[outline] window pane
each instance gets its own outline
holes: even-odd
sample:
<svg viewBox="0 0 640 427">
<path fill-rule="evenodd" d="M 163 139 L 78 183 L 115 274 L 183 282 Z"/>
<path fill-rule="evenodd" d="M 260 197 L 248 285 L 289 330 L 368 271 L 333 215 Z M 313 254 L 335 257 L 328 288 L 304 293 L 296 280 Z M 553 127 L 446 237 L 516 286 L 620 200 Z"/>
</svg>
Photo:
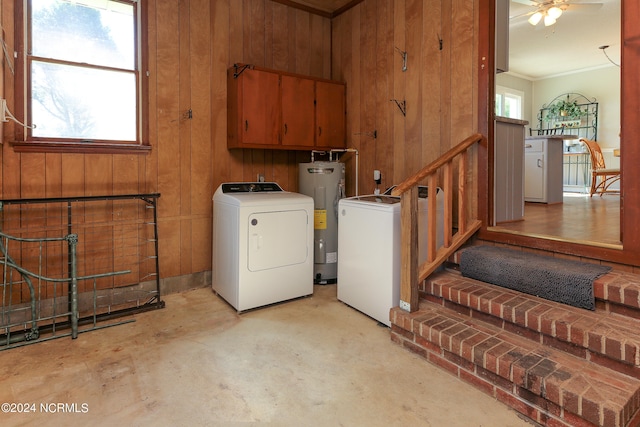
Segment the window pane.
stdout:
<svg viewBox="0 0 640 427">
<path fill-rule="evenodd" d="M 133 70 L 135 65 L 134 10 L 132 5 L 105 0 L 82 0 L 72 3 L 62 0 L 31 0 L 32 8 L 32 55 L 39 57 L 56 59 Z"/>
<path fill-rule="evenodd" d="M 496 94 L 495 97 L 495 114 L 498 116 L 504 116 L 503 112 L 502 111 L 502 97 L 500 94 Z"/>
<path fill-rule="evenodd" d="M 507 117 L 517 119 L 521 119 L 521 98 L 515 95 L 507 94 L 505 97 L 505 111 Z"/>
<path fill-rule="evenodd" d="M 32 122 L 37 126 L 32 132 L 33 137 L 70 138 L 130 141 L 136 141 L 136 85 L 134 73 L 117 72 L 32 61 Z"/>
</svg>

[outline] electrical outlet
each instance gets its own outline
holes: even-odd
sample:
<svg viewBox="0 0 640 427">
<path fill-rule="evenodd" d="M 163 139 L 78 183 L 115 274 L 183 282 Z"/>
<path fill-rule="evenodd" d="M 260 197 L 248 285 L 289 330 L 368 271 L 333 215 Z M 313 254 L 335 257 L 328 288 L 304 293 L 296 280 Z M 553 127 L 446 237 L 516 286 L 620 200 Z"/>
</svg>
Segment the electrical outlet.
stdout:
<svg viewBox="0 0 640 427">
<path fill-rule="evenodd" d="M 260 182 L 265 182 L 265 178 L 263 174 L 257 174 L 257 181 Z"/>
<path fill-rule="evenodd" d="M 3 122 L 8 122 L 7 114 L 7 110 L 6 99 L 0 99 L 0 120 Z"/>
</svg>

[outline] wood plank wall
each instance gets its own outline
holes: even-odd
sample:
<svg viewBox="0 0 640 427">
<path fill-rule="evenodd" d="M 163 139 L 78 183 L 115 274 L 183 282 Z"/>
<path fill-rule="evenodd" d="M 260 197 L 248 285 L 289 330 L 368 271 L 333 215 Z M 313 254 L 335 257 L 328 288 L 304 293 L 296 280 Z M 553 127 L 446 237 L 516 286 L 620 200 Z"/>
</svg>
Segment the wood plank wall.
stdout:
<svg viewBox="0 0 640 427">
<path fill-rule="evenodd" d="M 160 192 L 159 208 L 161 277 L 166 278 L 211 270 L 212 194 L 221 182 L 255 180 L 258 173 L 292 191 L 297 190 L 297 163 L 310 160 L 309 152 L 257 150 L 229 151 L 226 147 L 226 69 L 237 61 L 287 71 L 348 82 L 348 145 L 360 151 L 360 193 L 373 192 L 372 170 L 382 170 L 382 188 L 401 181 L 475 130 L 474 98 L 476 70 L 474 44 L 477 0 L 366 0 L 333 20 L 268 0 L 149 0 L 149 125 L 152 150 L 148 155 L 114 154 L 16 154 L 9 143 L 13 134 L 13 124 L 4 124 L 1 158 L 0 189 L 2 198 L 22 198 L 154 192 Z M 7 45 L 13 47 L 15 0 L 2 0 L 1 19 Z M 12 75 L 3 62 L 4 81 L 0 89 L 11 108 L 15 98 Z M 354 194 L 354 156 L 348 156 L 348 195 Z M 401 72 L 402 60 L 396 48 L 408 52 L 408 71 Z M 407 110 L 405 118 L 391 99 L 406 100 Z M 184 118 L 189 109 L 193 111 L 193 119 Z"/>
<path fill-rule="evenodd" d="M 149 123 L 152 151 L 149 155 L 95 154 L 16 154 L 8 143 L 2 145 L 1 198 L 23 198 L 152 192 L 160 192 L 159 209 L 160 259 L 161 277 L 170 277 L 211 270 L 211 252 L 212 194 L 221 182 L 239 180 L 255 180 L 258 173 L 290 190 L 297 190 L 297 163 L 309 160 L 309 153 L 275 152 L 266 150 L 228 151 L 226 147 L 226 69 L 234 63 L 241 62 L 325 78 L 330 78 L 331 25 L 329 19 L 267 0 L 159 0 L 148 2 L 150 70 Z M 14 0 L 2 0 L 2 24 L 8 45 L 13 46 L 14 16 Z M 5 65 L 3 93 L 12 106 L 14 97 L 11 74 Z M 8 142 L 13 136 L 13 125 L 3 125 L 3 139 Z M 193 119 L 184 118 L 190 108 L 193 112 Z"/>
<path fill-rule="evenodd" d="M 375 168 L 382 172 L 381 190 L 400 182 L 436 158 L 476 130 L 477 122 L 474 100 L 477 91 L 476 44 L 477 1 L 458 0 L 366 0 L 332 20 L 332 78 L 347 81 L 347 118 L 348 145 L 360 151 L 360 194 L 371 193 L 375 188 L 372 175 Z M 349 194 L 354 194 L 353 180 L 354 166 L 348 163 L 347 180 L 349 184 Z M 399 51 L 408 52 L 407 71 L 402 71 L 402 57 Z M 402 113 L 393 99 L 406 102 L 406 117 Z"/>
</svg>

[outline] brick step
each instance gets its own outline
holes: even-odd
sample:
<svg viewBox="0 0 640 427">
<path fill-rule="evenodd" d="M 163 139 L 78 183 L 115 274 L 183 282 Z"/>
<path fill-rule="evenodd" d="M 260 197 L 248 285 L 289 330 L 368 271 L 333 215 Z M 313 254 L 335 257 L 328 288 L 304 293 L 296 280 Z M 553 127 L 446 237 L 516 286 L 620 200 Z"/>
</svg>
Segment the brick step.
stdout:
<svg viewBox="0 0 640 427">
<path fill-rule="evenodd" d="M 464 277 L 459 272 L 443 271 L 432 275 L 420 286 L 421 297 L 435 303 L 442 304 L 457 311 L 528 338 L 538 343 L 550 346 L 595 363 L 640 379 L 640 320 L 597 308 L 595 312 L 566 305 Z"/>
<path fill-rule="evenodd" d="M 630 317 L 640 319 L 640 275 L 632 273 L 614 270 L 595 280 L 594 285 L 594 295 L 596 299 L 596 307 L 600 310 L 616 313 Z"/>
<path fill-rule="evenodd" d="M 594 295 L 596 299 L 596 307 L 600 310 L 613 312 L 638 319 L 640 319 L 640 274 L 633 273 L 617 270 L 613 270 L 608 273 L 598 278 L 594 282 Z M 457 269 L 460 262 L 461 254 L 466 247 L 458 251 L 451 257 L 449 265 L 452 269 Z"/>
<path fill-rule="evenodd" d="M 600 366 L 586 360 L 530 340 L 480 320 L 460 314 L 446 307 L 422 300 L 418 312 L 408 313 L 396 307 L 390 313 L 392 325 L 391 339 L 494 397 L 542 425 L 555 426 L 587 426 L 594 425 L 610 427 L 636 426 L 640 421 L 640 380 Z"/>
</svg>

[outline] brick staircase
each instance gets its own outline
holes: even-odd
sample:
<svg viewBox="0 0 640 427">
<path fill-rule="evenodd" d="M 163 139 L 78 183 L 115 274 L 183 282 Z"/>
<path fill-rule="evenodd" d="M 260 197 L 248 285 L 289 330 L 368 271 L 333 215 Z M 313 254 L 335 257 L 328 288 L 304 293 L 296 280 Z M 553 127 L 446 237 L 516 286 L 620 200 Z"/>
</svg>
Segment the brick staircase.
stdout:
<svg viewBox="0 0 640 427">
<path fill-rule="evenodd" d="M 421 286 L 420 310 L 410 314 L 396 307 L 390 311 L 392 340 L 480 389 L 544 426 L 597 426 L 634 427 L 640 425 L 640 275 L 612 271 L 595 282 L 596 312 L 569 306 L 467 278 L 452 269 L 432 274 Z"/>
</svg>

